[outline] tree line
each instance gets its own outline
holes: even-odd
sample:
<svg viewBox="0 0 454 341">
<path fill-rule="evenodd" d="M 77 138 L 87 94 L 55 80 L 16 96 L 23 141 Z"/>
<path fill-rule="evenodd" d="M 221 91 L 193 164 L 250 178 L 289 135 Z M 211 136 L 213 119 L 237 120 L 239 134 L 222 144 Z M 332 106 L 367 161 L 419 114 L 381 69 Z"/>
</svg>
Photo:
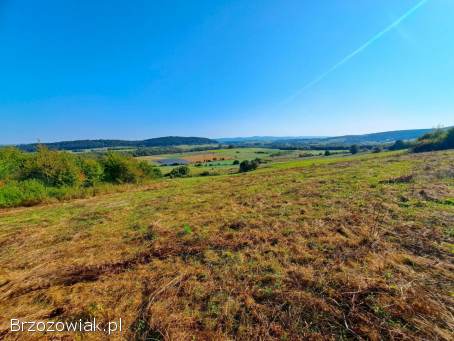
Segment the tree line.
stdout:
<svg viewBox="0 0 454 341">
<path fill-rule="evenodd" d="M 99 139 L 97 140 L 85 140 L 65 141 L 40 144 L 41 143 L 19 145 L 16 147 L 22 150 L 31 152 L 36 151 L 39 145 L 44 145 L 53 150 L 62 150 L 81 151 L 89 149 L 124 147 L 129 148 L 138 148 L 161 147 L 184 145 L 193 145 L 216 144 L 219 142 L 211 139 L 200 137 L 189 137 L 169 136 L 167 137 L 162 137 L 136 141 Z"/>
</svg>

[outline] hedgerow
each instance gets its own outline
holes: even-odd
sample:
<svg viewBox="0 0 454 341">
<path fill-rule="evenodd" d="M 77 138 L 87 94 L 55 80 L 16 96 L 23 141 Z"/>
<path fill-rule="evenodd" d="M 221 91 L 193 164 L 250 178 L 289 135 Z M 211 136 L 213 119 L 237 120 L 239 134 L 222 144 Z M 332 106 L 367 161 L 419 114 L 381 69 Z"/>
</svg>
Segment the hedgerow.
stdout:
<svg viewBox="0 0 454 341">
<path fill-rule="evenodd" d="M 154 179 L 162 176 L 159 169 L 143 161 L 138 161 L 134 158 L 111 152 L 101 157 L 82 156 L 73 153 L 50 150 L 44 146 L 38 146 L 36 152 L 29 153 L 10 147 L 0 149 L 0 207 L 27 206 L 37 204 L 51 198 L 59 200 L 94 195 L 97 187 L 102 186 L 106 183 L 118 184 L 129 183 L 138 183 L 150 179 Z"/>
</svg>

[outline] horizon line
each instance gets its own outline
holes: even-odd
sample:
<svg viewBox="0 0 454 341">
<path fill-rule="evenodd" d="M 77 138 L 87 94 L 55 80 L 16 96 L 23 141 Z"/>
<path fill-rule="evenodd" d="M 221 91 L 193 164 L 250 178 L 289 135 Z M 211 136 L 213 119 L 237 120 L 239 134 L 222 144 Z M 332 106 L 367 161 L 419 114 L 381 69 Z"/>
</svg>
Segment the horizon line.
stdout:
<svg viewBox="0 0 454 341">
<path fill-rule="evenodd" d="M 445 129 L 453 128 L 454 125 L 444 126 L 439 125 L 434 127 L 428 128 L 427 127 L 421 128 L 399 129 L 393 130 L 373 131 L 369 131 L 361 133 L 347 133 L 332 135 L 286 135 L 282 136 L 276 135 L 258 135 L 230 136 L 216 137 L 180 135 L 165 135 L 140 139 L 118 138 L 90 138 L 68 139 L 56 140 L 49 142 L 45 142 L 41 141 L 37 142 L 5 143 L 0 143 L 1 147 L 10 146 L 28 145 L 37 144 L 47 144 L 65 142 L 81 141 L 88 140 L 86 141 L 108 140 L 129 141 L 127 142 L 136 141 L 141 141 L 160 138 L 171 137 L 178 137 L 187 138 L 191 137 L 200 138 L 206 138 L 214 140 L 221 139 L 255 138 L 305 138 L 309 139 L 326 138 L 331 138 L 347 136 L 357 136 L 375 134 L 390 132 L 396 132 L 418 130 L 432 130 L 440 128 Z"/>
</svg>

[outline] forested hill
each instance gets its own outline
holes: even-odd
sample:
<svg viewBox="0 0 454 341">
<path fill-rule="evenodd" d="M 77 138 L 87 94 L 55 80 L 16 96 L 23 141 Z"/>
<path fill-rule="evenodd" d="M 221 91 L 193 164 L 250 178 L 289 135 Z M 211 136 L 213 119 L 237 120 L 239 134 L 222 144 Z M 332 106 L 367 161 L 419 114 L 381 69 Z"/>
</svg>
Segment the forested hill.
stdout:
<svg viewBox="0 0 454 341">
<path fill-rule="evenodd" d="M 325 137 L 310 136 L 290 137 L 257 136 L 249 137 L 227 138 L 221 138 L 217 139 L 219 142 L 237 145 L 259 145 L 276 148 L 281 146 L 296 147 L 315 145 L 326 146 L 326 145 L 347 146 L 354 144 L 367 145 L 391 143 L 397 140 L 414 140 L 433 130 L 434 129 L 414 129 L 410 130 L 403 130 L 391 131 L 357 135 L 349 135 Z"/>
<path fill-rule="evenodd" d="M 84 140 L 66 141 L 50 143 L 41 143 L 51 149 L 58 150 L 79 150 L 101 148 L 128 147 L 158 147 L 184 145 L 194 145 L 217 144 L 216 140 L 200 137 L 190 137 L 168 136 L 137 141 L 117 140 L 100 139 L 96 140 Z M 25 144 L 16 146 L 19 148 L 26 151 L 32 151 L 36 150 L 37 144 Z"/>
<path fill-rule="evenodd" d="M 273 142 L 277 144 L 309 144 L 313 143 L 326 144 L 337 144 L 341 145 L 362 144 L 388 143 L 398 140 L 412 140 L 418 138 L 426 133 L 432 131 L 432 129 L 415 129 L 413 130 L 405 130 L 382 132 L 358 135 L 348 135 L 333 137 L 306 139 L 294 139 L 290 140 L 284 139 Z"/>
</svg>

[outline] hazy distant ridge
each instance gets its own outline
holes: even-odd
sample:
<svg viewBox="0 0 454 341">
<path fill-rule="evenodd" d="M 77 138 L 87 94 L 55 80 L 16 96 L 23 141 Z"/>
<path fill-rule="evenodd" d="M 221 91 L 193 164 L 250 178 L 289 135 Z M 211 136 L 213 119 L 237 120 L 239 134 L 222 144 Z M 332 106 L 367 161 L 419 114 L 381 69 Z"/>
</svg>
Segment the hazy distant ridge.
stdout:
<svg viewBox="0 0 454 341">
<path fill-rule="evenodd" d="M 415 129 L 411 130 L 401 130 L 355 135 L 348 135 L 332 137 L 280 137 L 258 136 L 250 137 L 228 138 L 219 138 L 218 141 L 226 143 L 233 143 L 237 144 L 246 143 L 271 143 L 274 145 L 286 145 L 322 144 L 337 144 L 341 145 L 360 144 L 372 144 L 392 142 L 399 140 L 412 140 L 417 138 L 432 130 L 433 129 Z"/>
<path fill-rule="evenodd" d="M 432 130 L 433 129 L 415 129 L 413 130 L 403 130 L 382 132 L 358 135 L 347 135 L 335 137 L 320 138 L 310 139 L 295 139 L 291 140 L 292 143 L 307 142 L 314 143 L 314 142 L 326 144 L 357 144 L 380 143 L 393 142 L 397 140 L 412 140 L 417 138 Z M 283 140 L 274 141 L 277 143 L 284 143 L 290 141 L 283 138 Z"/>
<path fill-rule="evenodd" d="M 135 141 L 102 139 L 94 140 L 83 140 L 65 141 L 50 143 L 42 143 L 51 149 L 66 150 L 91 149 L 100 148 L 127 147 L 161 147 L 183 145 L 193 145 L 216 144 L 219 142 L 211 139 L 200 137 L 190 137 L 169 136 L 165 137 L 161 137 Z M 23 144 L 17 146 L 21 149 L 30 151 L 36 149 L 37 144 Z"/>
<path fill-rule="evenodd" d="M 255 144 L 272 147 L 279 146 L 332 145 L 371 144 L 389 143 L 399 140 L 414 140 L 433 129 L 414 129 L 412 130 L 400 130 L 357 135 L 348 135 L 333 137 L 307 136 L 284 137 L 268 136 L 262 136 L 240 137 L 212 139 L 201 137 L 187 137 L 173 136 L 161 137 L 135 141 L 106 139 L 65 141 L 50 143 L 42 143 L 51 149 L 66 150 L 77 150 L 101 148 L 128 147 L 163 147 L 183 145 L 202 145 L 223 143 L 224 144 L 247 145 Z M 28 151 L 32 151 L 36 149 L 37 144 L 20 144 L 18 148 Z"/>
</svg>

